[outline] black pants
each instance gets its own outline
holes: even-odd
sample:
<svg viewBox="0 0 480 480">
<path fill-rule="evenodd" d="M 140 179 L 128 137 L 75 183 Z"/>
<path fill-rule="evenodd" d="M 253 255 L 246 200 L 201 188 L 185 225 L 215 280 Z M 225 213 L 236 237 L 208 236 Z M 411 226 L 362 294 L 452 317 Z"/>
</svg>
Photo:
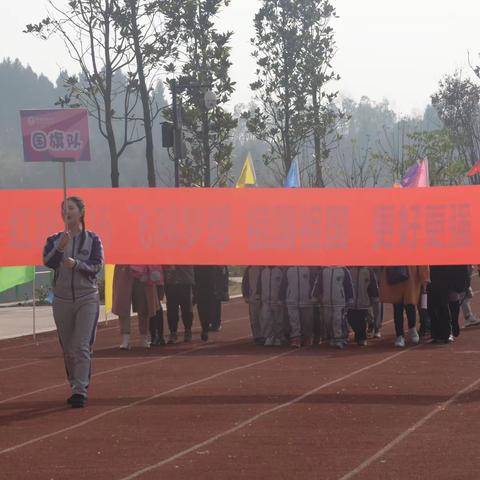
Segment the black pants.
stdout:
<svg viewBox="0 0 480 480">
<path fill-rule="evenodd" d="M 165 290 L 167 305 L 167 317 L 170 333 L 176 333 L 178 329 L 179 317 L 179 307 L 181 311 L 182 321 L 186 332 L 187 331 L 191 331 L 193 320 L 192 295 L 192 287 L 189 285 L 166 285 Z"/>
<path fill-rule="evenodd" d="M 401 304 L 393 304 L 394 312 L 394 320 L 395 326 L 396 336 L 404 336 L 404 317 L 403 313 L 405 309 L 405 311 L 407 316 L 408 326 L 409 329 L 415 327 L 416 319 L 416 309 L 415 305 L 406 304 L 401 303 Z"/>
<path fill-rule="evenodd" d="M 220 327 L 221 321 L 221 301 L 216 298 L 212 295 L 207 295 L 203 296 L 200 296 L 196 298 L 199 317 L 202 329 L 203 332 L 207 332 L 210 328 L 216 330 Z"/>
<path fill-rule="evenodd" d="M 164 314 L 162 305 L 160 303 L 160 308 L 157 312 L 156 315 L 150 318 L 149 326 L 151 338 L 152 342 L 158 339 L 163 339 L 164 335 Z"/>
<path fill-rule="evenodd" d="M 435 340 L 447 341 L 452 332 L 451 314 L 448 301 L 444 296 L 439 296 L 429 295 L 428 310 L 431 323 L 431 337 Z"/>
<path fill-rule="evenodd" d="M 428 310 L 423 308 L 417 307 L 418 312 L 420 321 L 420 334 L 424 336 L 426 332 L 431 331 L 431 324 L 429 315 Z"/>
<path fill-rule="evenodd" d="M 347 319 L 355 335 L 355 341 L 358 342 L 363 341 L 367 339 L 367 324 L 368 310 L 364 309 L 349 309 L 347 313 Z"/>
<path fill-rule="evenodd" d="M 460 334 L 459 320 L 460 308 L 460 301 L 452 301 L 450 302 L 449 303 L 449 307 L 451 319 L 451 329 L 453 336 L 458 337 Z"/>
</svg>

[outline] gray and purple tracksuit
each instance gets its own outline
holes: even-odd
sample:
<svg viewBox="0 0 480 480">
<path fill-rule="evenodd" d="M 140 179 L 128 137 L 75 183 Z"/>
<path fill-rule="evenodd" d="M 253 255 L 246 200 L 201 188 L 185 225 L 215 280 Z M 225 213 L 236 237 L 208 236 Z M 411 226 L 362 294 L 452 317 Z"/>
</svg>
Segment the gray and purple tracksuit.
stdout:
<svg viewBox="0 0 480 480">
<path fill-rule="evenodd" d="M 72 237 L 63 252 L 58 247 L 62 233 L 58 233 L 48 238 L 43 253 L 44 264 L 54 270 L 53 303 L 53 314 L 63 352 L 67 376 L 72 389 L 72 393 L 86 396 L 91 374 L 91 350 L 94 342 L 97 323 L 99 315 L 99 299 L 97 281 L 97 277 L 103 267 L 103 248 L 99 237 L 92 232 L 86 231 L 82 245 L 82 233 Z M 70 257 L 75 260 L 75 265 L 71 270 L 63 265 L 63 259 Z"/>
<path fill-rule="evenodd" d="M 242 281 L 242 295 L 249 308 L 249 315 L 252 334 L 255 342 L 260 344 L 264 341 L 261 319 L 260 283 L 262 266 L 248 266 L 245 270 Z"/>
<path fill-rule="evenodd" d="M 332 344 L 346 341 L 348 337 L 348 328 L 346 318 L 346 309 L 353 301 L 353 289 L 351 277 L 347 268 L 338 266 L 339 267 L 319 267 L 316 276 L 312 293 L 312 297 L 319 303 L 320 313 L 320 335 L 323 340 L 329 340 Z"/>
<path fill-rule="evenodd" d="M 349 269 L 352 280 L 354 292 L 354 299 L 353 304 L 349 306 L 347 315 L 348 321 L 355 334 L 355 341 L 360 343 L 367 339 L 367 321 L 369 309 L 372 304 L 378 303 L 379 295 L 377 279 L 374 270 L 371 268 L 359 266 L 361 267 L 350 267 Z"/>
<path fill-rule="evenodd" d="M 282 268 L 277 266 L 266 266 L 261 270 L 260 277 L 259 291 L 261 302 L 261 322 L 263 330 L 263 338 L 270 339 L 275 341 L 284 342 L 285 338 L 284 317 L 284 307 L 281 295 L 281 287 L 284 273 Z"/>
<path fill-rule="evenodd" d="M 302 337 L 304 341 L 313 337 L 313 311 L 312 292 L 316 274 L 316 268 L 305 266 L 293 266 L 285 268 L 284 276 L 281 291 L 281 296 L 287 306 L 290 331 L 290 338 L 297 338 Z"/>
</svg>

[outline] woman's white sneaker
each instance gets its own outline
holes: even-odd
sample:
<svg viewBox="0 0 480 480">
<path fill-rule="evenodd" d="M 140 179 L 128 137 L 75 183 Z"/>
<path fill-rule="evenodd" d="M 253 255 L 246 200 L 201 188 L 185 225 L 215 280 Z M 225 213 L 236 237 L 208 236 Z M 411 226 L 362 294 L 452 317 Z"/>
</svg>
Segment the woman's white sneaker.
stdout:
<svg viewBox="0 0 480 480">
<path fill-rule="evenodd" d="M 403 336 L 397 336 L 395 342 L 395 347 L 402 348 L 406 347 L 405 346 L 405 340 Z"/>
<path fill-rule="evenodd" d="M 414 328 L 410 328 L 408 331 L 410 339 L 414 344 L 418 344 L 420 340 L 420 338 L 417 331 L 415 327 Z"/>
<path fill-rule="evenodd" d="M 122 350 L 127 350 L 129 349 L 130 335 L 128 334 L 123 334 L 122 337 L 122 342 L 119 348 Z"/>
</svg>

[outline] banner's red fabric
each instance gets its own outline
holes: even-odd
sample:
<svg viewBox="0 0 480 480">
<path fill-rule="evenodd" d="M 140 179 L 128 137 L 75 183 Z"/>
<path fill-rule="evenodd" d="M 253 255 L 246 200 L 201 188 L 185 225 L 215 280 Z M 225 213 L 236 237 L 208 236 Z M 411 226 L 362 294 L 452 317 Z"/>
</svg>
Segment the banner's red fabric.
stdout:
<svg viewBox="0 0 480 480">
<path fill-rule="evenodd" d="M 480 186 L 412 189 L 99 189 L 72 190 L 68 192 L 83 197 L 87 205 L 86 226 L 102 237 L 107 263 L 139 264 L 322 265 L 480 264 L 480 227 L 478 209 L 480 194 Z M 48 236 L 62 229 L 60 206 L 63 196 L 61 190 L 0 190 L 2 220 L 0 224 L 0 266 L 41 264 L 42 248 Z"/>
</svg>

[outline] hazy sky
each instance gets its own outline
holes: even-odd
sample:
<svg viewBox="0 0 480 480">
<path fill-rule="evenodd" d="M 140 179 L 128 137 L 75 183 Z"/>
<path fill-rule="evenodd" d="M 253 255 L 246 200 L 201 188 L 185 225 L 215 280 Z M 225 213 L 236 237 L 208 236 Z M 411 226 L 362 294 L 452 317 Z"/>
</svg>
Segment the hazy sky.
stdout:
<svg viewBox="0 0 480 480">
<path fill-rule="evenodd" d="M 340 18 L 334 22 L 338 51 L 334 64 L 336 70 L 343 78 L 337 85 L 341 92 L 358 100 L 365 95 L 376 101 L 387 98 L 398 112 L 409 113 L 421 111 L 429 101 L 429 95 L 434 92 L 441 77 L 462 67 L 467 75 L 471 75 L 468 63 L 468 50 L 474 62 L 480 49 L 480 35 L 477 27 L 480 17 L 480 3 L 475 0 L 412 0 L 332 0 Z M 38 20 L 45 15 L 46 2 L 42 0 L 16 0 L 14 10 L 11 3 L 1 0 L 0 5 L 0 57 L 18 57 L 23 63 L 28 64 L 38 73 L 42 72 L 54 81 L 61 68 L 77 71 L 66 55 L 61 42 L 52 40 L 44 42 L 22 33 L 25 24 Z M 254 78 L 255 65 L 250 56 L 251 48 L 249 40 L 253 34 L 252 20 L 260 4 L 260 0 L 231 0 L 231 4 L 219 17 L 219 28 L 234 30 L 232 58 L 233 64 L 232 75 L 237 84 L 237 90 L 232 103 L 248 102 L 250 97 L 249 84 Z M 57 0 L 59 5 L 67 0 Z"/>
</svg>

